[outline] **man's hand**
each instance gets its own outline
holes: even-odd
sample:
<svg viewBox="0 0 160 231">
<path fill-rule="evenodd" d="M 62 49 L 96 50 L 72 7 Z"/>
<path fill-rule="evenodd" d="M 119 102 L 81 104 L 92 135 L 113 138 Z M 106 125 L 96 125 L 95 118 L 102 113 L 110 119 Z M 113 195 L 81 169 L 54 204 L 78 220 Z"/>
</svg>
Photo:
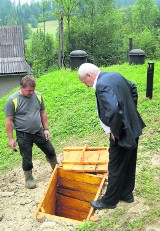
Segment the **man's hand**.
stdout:
<svg viewBox="0 0 160 231">
<path fill-rule="evenodd" d="M 115 137 L 116 138 L 111 132 L 111 138 L 114 142 L 115 141 Z"/>
<path fill-rule="evenodd" d="M 10 139 L 8 143 L 8 146 L 12 149 L 14 150 L 16 147 L 16 141 L 14 139 Z"/>
<path fill-rule="evenodd" d="M 50 139 L 50 134 L 48 130 L 44 130 L 44 133 L 46 141 Z"/>
</svg>

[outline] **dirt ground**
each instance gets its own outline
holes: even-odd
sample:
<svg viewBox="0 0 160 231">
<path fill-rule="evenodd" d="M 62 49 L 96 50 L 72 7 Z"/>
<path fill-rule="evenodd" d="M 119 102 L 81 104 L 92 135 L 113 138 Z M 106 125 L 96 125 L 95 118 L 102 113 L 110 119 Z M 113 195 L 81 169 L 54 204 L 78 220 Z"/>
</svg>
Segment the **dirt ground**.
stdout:
<svg viewBox="0 0 160 231">
<path fill-rule="evenodd" d="M 21 166 L 16 168 L 4 175 L 0 175 L 0 231 L 39 231 L 46 230 L 44 231 L 53 230 L 51 231 L 57 230 L 62 231 L 69 230 L 67 231 L 74 230 L 75 223 L 65 223 L 60 220 L 54 222 L 50 221 L 46 221 L 42 223 L 38 222 L 34 217 L 34 213 L 36 209 L 44 194 L 47 185 L 52 173 L 52 170 L 48 164 L 41 163 L 41 162 L 37 160 L 33 161 L 34 165 L 33 174 L 37 184 L 37 188 L 33 189 L 26 189 L 24 186 L 24 178 Z"/>
<path fill-rule="evenodd" d="M 71 231 L 76 229 L 77 224 L 73 223 L 65 222 L 59 219 L 52 221 L 46 220 L 42 223 L 36 220 L 33 215 L 36 209 L 44 194 L 47 185 L 51 175 L 52 171 L 48 163 L 42 163 L 37 160 L 33 162 L 34 166 L 33 173 L 37 183 L 37 189 L 26 189 L 24 186 L 24 178 L 21 166 L 17 167 L 3 175 L 0 175 L 0 231 L 53 231 L 57 230 L 62 231 Z M 123 221 L 121 222 L 125 222 L 125 220 L 131 219 L 136 216 L 140 217 L 143 214 L 150 208 L 144 204 L 143 199 L 135 198 L 135 202 L 131 204 L 127 204 L 123 202 L 120 202 L 117 207 L 120 208 L 127 207 L 128 212 Z M 146 231 L 160 231 L 160 225 L 156 224 L 155 227 L 146 227 Z M 110 211 L 102 210 L 100 211 L 96 211 L 95 213 L 99 218 L 103 217 L 106 211 L 109 215 Z M 119 230 L 117 226 L 116 230 Z M 157 165 L 157 159 L 156 162 Z"/>
</svg>

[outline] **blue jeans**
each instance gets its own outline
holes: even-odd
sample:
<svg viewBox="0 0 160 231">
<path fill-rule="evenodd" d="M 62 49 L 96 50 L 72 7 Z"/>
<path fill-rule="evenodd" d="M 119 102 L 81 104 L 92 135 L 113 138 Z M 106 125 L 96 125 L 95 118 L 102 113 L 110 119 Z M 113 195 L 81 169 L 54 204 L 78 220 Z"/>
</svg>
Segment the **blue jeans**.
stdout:
<svg viewBox="0 0 160 231">
<path fill-rule="evenodd" d="M 32 157 L 32 152 L 33 144 L 35 143 L 45 154 L 47 159 L 52 159 L 56 157 L 55 149 L 49 140 L 46 141 L 44 134 L 43 129 L 40 129 L 40 131 L 34 134 L 22 132 L 20 131 L 16 131 L 18 145 L 20 150 L 20 153 L 22 157 L 22 168 L 24 171 L 28 171 L 32 169 L 33 168 Z"/>
</svg>

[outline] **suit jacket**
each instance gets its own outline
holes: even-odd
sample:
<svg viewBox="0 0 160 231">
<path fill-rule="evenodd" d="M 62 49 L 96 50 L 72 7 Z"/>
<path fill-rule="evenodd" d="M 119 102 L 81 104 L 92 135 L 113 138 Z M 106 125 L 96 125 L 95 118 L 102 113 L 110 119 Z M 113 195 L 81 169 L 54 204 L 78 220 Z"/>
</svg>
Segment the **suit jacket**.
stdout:
<svg viewBox="0 0 160 231">
<path fill-rule="evenodd" d="M 109 73 L 105 72 L 101 72 L 98 77 L 96 87 L 96 92 L 98 112 L 99 117 L 105 125 L 110 127 L 111 131 L 118 141 L 118 145 L 127 148 L 132 149 L 138 146 L 134 140 L 142 134 L 142 129 L 146 126 L 136 108 L 138 97 L 136 86 L 132 83 L 124 78 L 120 73 L 114 72 Z"/>
</svg>

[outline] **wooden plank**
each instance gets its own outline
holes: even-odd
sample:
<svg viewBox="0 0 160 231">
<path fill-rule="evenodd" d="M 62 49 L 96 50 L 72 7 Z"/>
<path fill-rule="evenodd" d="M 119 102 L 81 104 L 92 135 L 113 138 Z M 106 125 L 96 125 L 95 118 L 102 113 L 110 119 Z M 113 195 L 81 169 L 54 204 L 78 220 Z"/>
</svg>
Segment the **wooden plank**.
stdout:
<svg viewBox="0 0 160 231">
<path fill-rule="evenodd" d="M 56 196 L 57 180 L 57 171 L 55 175 L 52 175 L 52 180 L 49 185 L 49 187 L 42 202 L 42 207 L 45 209 L 46 213 L 54 214 L 55 212 L 55 206 Z"/>
<path fill-rule="evenodd" d="M 73 147 L 67 146 L 69 147 L 65 147 L 64 146 L 63 151 L 69 151 L 67 152 L 74 151 L 82 151 L 83 150 L 83 146 L 81 147 Z"/>
<path fill-rule="evenodd" d="M 86 171 L 91 172 L 97 173 L 96 172 L 96 166 L 98 165 L 85 165 L 84 168 L 84 172 L 88 172 Z M 105 165 L 100 165 L 103 166 Z"/>
<path fill-rule="evenodd" d="M 97 200 L 101 192 L 105 181 L 106 181 L 107 174 L 106 172 L 103 176 L 103 178 L 100 185 L 99 189 L 98 189 L 95 197 L 94 200 Z M 87 220 L 89 220 L 89 219 L 94 213 L 95 209 L 93 208 L 91 208 L 88 215 Z"/>
<path fill-rule="evenodd" d="M 77 165 L 72 164 L 68 165 L 64 165 L 63 167 L 65 171 L 72 171 L 73 174 L 73 170 L 75 172 L 83 172 L 81 173 L 89 172 L 87 173 L 91 172 L 89 173 L 94 172 L 99 172 L 103 173 L 102 172 L 106 173 L 108 169 L 108 167 L 104 165 L 99 165 L 97 168 L 97 165 Z"/>
<path fill-rule="evenodd" d="M 84 211 L 89 212 L 89 211 L 91 207 L 89 202 L 87 202 L 76 199 L 69 197 L 57 194 L 56 208 L 58 207 L 65 206 L 69 208 L 72 208 L 74 210 L 80 210 Z"/>
<path fill-rule="evenodd" d="M 64 159 L 62 163 L 65 164 L 106 164 L 107 161 L 108 163 L 108 153 L 106 152 L 102 152 L 101 150 L 97 151 L 86 151 L 84 149 L 82 153 L 78 153 L 77 151 L 76 155 L 72 152 L 68 154 L 65 157 L 64 155 Z M 83 155 L 83 162 L 81 156 L 83 153 L 84 157 Z"/>
<path fill-rule="evenodd" d="M 109 158 L 109 154 L 107 150 L 107 152 L 103 150 L 100 151 L 100 155 L 99 159 L 100 161 L 104 161 L 105 160 L 108 164 Z"/>
<path fill-rule="evenodd" d="M 43 197 L 42 198 L 42 199 L 39 204 L 34 214 L 34 216 L 35 218 L 40 211 L 41 211 L 41 207 L 45 207 L 42 205 L 44 204 L 47 197 L 48 197 L 49 193 L 52 194 L 54 189 L 53 186 L 53 185 L 56 186 L 57 182 L 57 173 L 58 165 L 56 165 L 54 170 L 49 181 L 47 186 Z M 54 206 L 56 197 L 53 197 L 52 200 L 53 200 L 50 204 L 49 208 L 54 212 Z"/>
<path fill-rule="evenodd" d="M 84 154 L 86 150 L 88 147 L 88 146 L 89 145 L 85 144 L 83 149 L 80 154 L 80 161 L 83 162 L 84 162 Z"/>
<path fill-rule="evenodd" d="M 63 217 L 55 215 L 47 214 L 48 213 L 45 214 L 41 212 L 40 211 L 37 215 L 37 217 L 41 216 L 43 218 L 44 217 L 48 219 L 46 220 L 51 220 L 52 221 L 57 219 L 58 220 L 62 220 L 66 222 L 74 222 L 78 224 L 82 224 L 84 222 L 73 219 Z"/>
<path fill-rule="evenodd" d="M 95 172 L 96 165 L 76 165 L 76 164 L 72 167 L 72 171 L 82 172 L 86 173 L 84 172 Z"/>
<path fill-rule="evenodd" d="M 86 221 L 89 221 L 91 216 L 94 214 L 95 210 L 92 206 L 88 214 Z M 98 199 L 93 199 L 96 200 Z"/>
<path fill-rule="evenodd" d="M 74 158 L 74 160 L 79 160 L 80 159 L 80 155 L 81 151 L 73 151 L 71 152 L 64 152 L 63 155 L 64 155 L 62 163 L 62 165 L 64 161 L 67 160 L 71 162 Z"/>
<path fill-rule="evenodd" d="M 82 161 L 70 160 L 71 161 L 65 160 L 67 161 L 63 161 L 63 165 L 67 164 L 80 165 L 97 165 L 97 164 L 101 165 L 105 165 L 106 164 L 106 160 L 102 161 L 97 161 L 99 160 L 95 161 L 97 160 L 93 161 L 92 160 L 90 161 L 83 160 L 83 163 Z"/>
<path fill-rule="evenodd" d="M 65 151 L 79 151 L 83 150 L 83 147 L 85 146 L 79 147 L 71 147 L 69 146 L 62 149 Z M 87 150 L 106 150 L 109 148 L 105 147 L 87 147 L 86 151 Z"/>
<path fill-rule="evenodd" d="M 96 165 L 83 165 L 83 167 L 80 166 L 82 165 L 74 165 L 72 169 L 72 171 L 82 172 L 86 173 L 84 172 L 96 172 Z"/>
<path fill-rule="evenodd" d="M 65 196 L 69 196 L 73 198 L 78 199 L 82 201 L 86 201 L 89 202 L 93 200 L 95 196 L 95 194 L 81 191 L 70 189 L 68 188 L 58 187 L 56 191 L 57 191 L 57 193 Z"/>
<path fill-rule="evenodd" d="M 39 208 L 41 209 L 41 212 L 45 213 L 45 209 L 43 207 Z"/>
<path fill-rule="evenodd" d="M 87 182 L 85 183 L 96 185 L 100 185 L 100 183 L 102 179 L 102 177 L 96 175 L 85 173 L 80 173 L 82 174 L 75 172 L 74 171 L 74 175 L 72 171 L 66 171 L 62 168 L 58 168 L 58 177 L 64 178 L 68 179 L 82 182 Z"/>
<path fill-rule="evenodd" d="M 70 208 L 65 205 L 60 205 L 62 206 L 57 206 L 56 215 L 67 218 L 69 218 L 81 221 L 85 219 L 87 219 L 88 214 L 88 210 L 87 212 L 81 210 L 77 210 Z"/>
<path fill-rule="evenodd" d="M 57 185 L 64 185 L 62 186 L 67 187 L 73 189 L 78 189 L 80 191 L 92 193 L 96 193 L 98 189 L 99 185 L 95 185 L 83 182 L 80 183 L 80 182 L 67 179 L 59 177 L 58 176 L 58 180 Z"/>
<path fill-rule="evenodd" d="M 107 174 L 108 170 L 108 164 L 104 165 L 97 165 L 96 168 L 96 172 L 106 172 Z"/>
<path fill-rule="evenodd" d="M 108 148 L 106 147 L 89 147 L 85 150 L 89 150 L 87 151 L 91 150 L 89 151 L 100 150 L 108 150 Z"/>
<path fill-rule="evenodd" d="M 68 164 L 64 164 L 63 167 L 64 170 L 67 171 L 72 171 L 72 175 L 73 173 L 73 171 L 78 172 L 84 172 L 83 169 L 84 171 L 84 166 L 82 165 Z"/>
<path fill-rule="evenodd" d="M 49 195 L 47 195 L 43 201 L 42 205 L 45 211 L 45 213 L 55 214 L 56 204 L 56 188 L 52 195 L 47 196 Z"/>
</svg>

